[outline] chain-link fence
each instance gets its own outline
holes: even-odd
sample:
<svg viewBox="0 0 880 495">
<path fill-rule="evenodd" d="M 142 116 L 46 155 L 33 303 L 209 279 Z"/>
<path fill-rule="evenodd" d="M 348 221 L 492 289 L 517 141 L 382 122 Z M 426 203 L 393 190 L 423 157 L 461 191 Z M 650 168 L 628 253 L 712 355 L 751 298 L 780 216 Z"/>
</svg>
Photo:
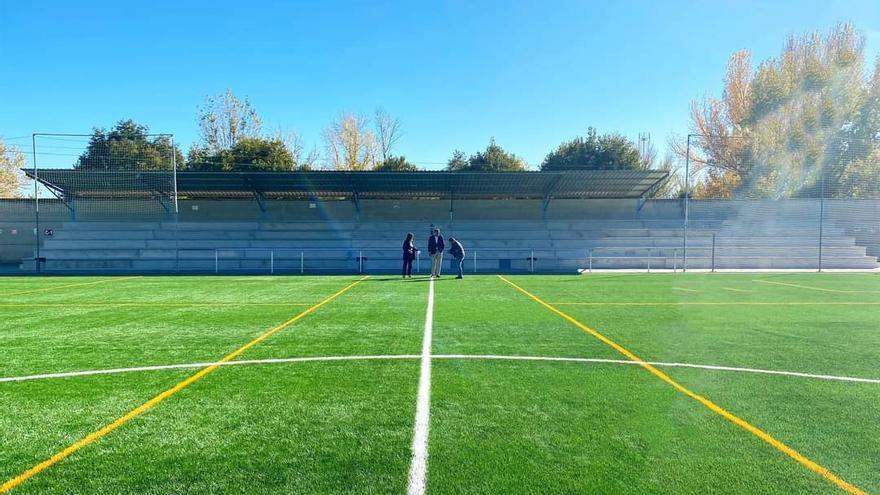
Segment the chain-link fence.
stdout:
<svg viewBox="0 0 880 495">
<path fill-rule="evenodd" d="M 880 228 L 876 212 L 880 203 L 880 139 L 848 139 L 844 136 L 825 138 L 787 134 L 750 136 L 688 136 L 683 159 L 689 180 L 686 192 L 681 263 L 688 268 L 717 269 L 852 269 L 875 268 Z"/>
</svg>

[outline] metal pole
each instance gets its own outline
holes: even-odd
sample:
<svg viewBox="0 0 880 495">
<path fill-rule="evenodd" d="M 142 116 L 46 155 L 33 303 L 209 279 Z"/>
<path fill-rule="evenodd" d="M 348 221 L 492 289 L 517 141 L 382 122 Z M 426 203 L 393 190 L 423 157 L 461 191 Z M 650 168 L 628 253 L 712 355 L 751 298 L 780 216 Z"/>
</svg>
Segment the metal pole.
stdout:
<svg viewBox="0 0 880 495">
<path fill-rule="evenodd" d="M 588 264 L 588 270 L 591 274 L 592 270 L 592 265 L 593 251 L 591 248 L 588 252 L 589 261 Z"/>
<path fill-rule="evenodd" d="M 304 253 L 305 252 L 301 251 L 301 274 L 305 273 L 304 272 Z"/>
<path fill-rule="evenodd" d="M 363 273 L 363 260 L 362 251 L 359 251 L 358 260 L 358 274 Z"/>
<path fill-rule="evenodd" d="M 473 258 L 474 262 L 474 273 L 478 272 L 477 271 L 477 252 L 478 251 L 474 250 Z"/>
<path fill-rule="evenodd" d="M 534 249 L 530 250 L 530 272 L 533 273 L 534 273 L 534 266 L 535 262 L 534 257 Z"/>
<path fill-rule="evenodd" d="M 416 263 L 416 271 L 418 275 L 420 272 L 420 251 L 416 251 L 416 258 L 417 256 Z"/>
<path fill-rule="evenodd" d="M 270 274 L 274 274 L 274 250 L 270 250 Z"/>
<path fill-rule="evenodd" d="M 219 252 L 216 248 L 215 250 L 215 274 L 218 273 L 219 273 Z"/>
<path fill-rule="evenodd" d="M 820 208 L 819 231 L 818 260 L 818 272 L 822 272 L 823 267 L 822 265 L 823 251 L 822 253 L 823 245 L 823 239 L 824 233 L 823 229 L 824 225 L 824 200 L 825 192 L 824 163 L 821 170 L 820 179 L 821 183 L 820 188 Z"/>
<path fill-rule="evenodd" d="M 169 135 L 171 147 L 172 161 L 172 170 L 173 192 L 173 198 L 175 221 L 179 212 L 178 205 L 178 189 L 177 182 L 176 159 L 176 155 L 174 147 L 174 140 L 173 135 Z"/>
<path fill-rule="evenodd" d="M 716 241 L 716 233 L 713 232 L 712 239 L 712 248 L 711 252 L 712 254 L 711 261 L 711 272 L 715 273 L 715 263 Z"/>
<path fill-rule="evenodd" d="M 676 273 L 677 271 L 677 248 L 674 248 L 673 253 L 673 272 Z"/>
<path fill-rule="evenodd" d="M 35 244 L 34 256 L 35 270 L 38 274 L 41 270 L 39 258 L 40 258 L 40 220 L 39 201 L 38 174 L 36 148 L 35 139 L 37 134 L 32 134 L 32 146 L 33 164 L 34 186 L 35 212 L 34 238 Z"/>
<path fill-rule="evenodd" d="M 647 265 L 647 272 L 650 273 L 651 271 L 651 259 L 653 252 L 652 254 L 652 249 L 649 248 L 648 252 Z"/>
<path fill-rule="evenodd" d="M 689 170 L 690 146 L 692 134 L 688 134 L 686 148 L 685 185 L 684 210 L 683 241 L 683 266 L 682 270 L 684 273 L 687 269 L 687 258 L 688 236 L 689 197 Z"/>
</svg>

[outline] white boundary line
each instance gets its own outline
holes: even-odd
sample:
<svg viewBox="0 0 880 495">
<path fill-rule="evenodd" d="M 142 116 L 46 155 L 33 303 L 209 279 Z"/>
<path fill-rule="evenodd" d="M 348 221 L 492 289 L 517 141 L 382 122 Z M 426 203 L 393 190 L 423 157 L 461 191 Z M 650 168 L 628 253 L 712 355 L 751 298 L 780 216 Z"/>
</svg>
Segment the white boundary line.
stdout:
<svg viewBox="0 0 880 495">
<path fill-rule="evenodd" d="M 453 354 L 432 354 L 430 359 L 444 359 L 448 360 L 461 359 L 562 362 L 610 364 L 635 365 L 647 364 L 658 367 L 702 369 L 707 370 L 787 376 L 811 379 L 857 383 L 880 384 L 880 379 L 806 373 L 800 372 L 685 363 L 618 360 L 613 359 L 539 356 L 470 355 Z M 411 360 L 422 359 L 423 355 L 353 355 L 351 356 L 328 356 L 240 360 L 236 361 L 177 364 L 79 371 L 8 377 L 0 377 L 0 383 L 88 376 L 137 372 L 181 369 L 200 368 L 211 366 L 235 366 L 244 365 L 339 361 L 394 360 Z"/>
<path fill-rule="evenodd" d="M 430 415 L 431 361 L 434 296 L 434 279 L 432 278 L 429 283 L 428 295 L 421 360 L 421 364 L 412 448 L 412 454 L 407 493 L 411 495 L 422 495 L 426 493 L 427 477 L 428 443 Z"/>
<path fill-rule="evenodd" d="M 87 376 L 136 372 L 182 369 L 201 368 L 213 366 L 231 366 L 261 364 L 275 364 L 309 362 L 376 360 L 395 360 L 418 359 L 420 355 L 354 355 L 352 356 L 330 356 L 308 357 L 280 358 L 241 360 L 221 362 L 206 362 L 147 366 L 123 368 L 102 369 L 32 375 L 7 377 L 0 377 L 0 383 Z"/>
<path fill-rule="evenodd" d="M 518 356 L 482 355 L 433 355 L 433 359 L 472 359 L 530 361 L 543 361 L 614 364 L 633 365 L 650 365 L 658 367 L 677 368 L 689 368 L 710 370 L 787 376 L 825 380 L 863 383 L 880 384 L 880 379 L 864 378 L 806 373 L 789 371 L 734 367 L 714 365 L 706 365 L 686 363 L 639 361 L 593 358 Z"/>
<path fill-rule="evenodd" d="M 753 291 L 749 290 L 736 288 L 726 287 L 722 287 L 723 290 L 726 290 L 734 292 L 743 293 L 750 293 Z"/>
</svg>

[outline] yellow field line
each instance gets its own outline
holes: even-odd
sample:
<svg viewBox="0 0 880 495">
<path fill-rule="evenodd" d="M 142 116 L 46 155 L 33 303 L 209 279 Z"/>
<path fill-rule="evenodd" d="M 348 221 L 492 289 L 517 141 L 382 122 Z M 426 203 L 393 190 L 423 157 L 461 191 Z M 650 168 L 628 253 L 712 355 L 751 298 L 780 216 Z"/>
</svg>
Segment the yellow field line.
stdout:
<svg viewBox="0 0 880 495">
<path fill-rule="evenodd" d="M 811 302 L 796 302 L 748 301 L 705 302 L 701 301 L 681 301 L 641 302 L 597 302 L 553 302 L 549 304 L 558 305 L 595 306 L 724 306 L 728 305 L 735 306 L 741 305 L 746 306 L 752 305 L 765 306 L 804 306 L 806 305 L 827 306 L 842 305 L 840 306 L 857 305 L 880 305 L 880 302 L 865 302 L 855 301 L 851 302 L 841 301 Z"/>
<path fill-rule="evenodd" d="M 843 490 L 853 495 L 868 495 L 866 492 L 844 480 L 823 466 L 811 460 L 759 428 L 742 419 L 706 398 L 690 390 L 654 366 L 646 362 L 638 356 L 601 333 L 589 327 L 502 276 L 497 276 L 517 290 L 577 327 L 610 347 L 630 360 L 636 362 L 645 369 L 680 392 L 693 399 L 730 422 L 742 428 L 810 470 L 817 473 Z"/>
<path fill-rule="evenodd" d="M 105 436 L 126 423 L 148 411 L 163 401 L 220 368 L 220 364 L 231 361 L 249 349 L 317 310 L 351 289 L 368 277 L 363 277 L 352 283 L 320 302 L 312 306 L 277 326 L 267 331 L 224 357 L 213 364 L 202 369 L 196 373 L 157 395 L 110 423 L 91 433 L 50 457 L 0 485 L 0 495 L 8 492 L 34 476 L 60 462 L 83 448 Z"/>
<path fill-rule="evenodd" d="M 673 290 L 677 290 L 689 292 L 699 292 L 698 290 L 685 288 L 677 287 L 672 287 Z"/>
<path fill-rule="evenodd" d="M 826 292 L 854 294 L 863 293 L 880 293 L 880 291 L 864 290 L 841 290 L 810 286 L 774 281 L 755 279 L 753 282 L 778 285 L 797 288 Z"/>
<path fill-rule="evenodd" d="M 141 276 L 133 276 L 127 277 L 106 279 L 90 282 L 71 284 L 41 288 L 37 289 L 33 289 L 2 294 L 0 296 L 1 297 L 21 295 L 56 290 L 100 284 L 142 278 Z"/>
</svg>

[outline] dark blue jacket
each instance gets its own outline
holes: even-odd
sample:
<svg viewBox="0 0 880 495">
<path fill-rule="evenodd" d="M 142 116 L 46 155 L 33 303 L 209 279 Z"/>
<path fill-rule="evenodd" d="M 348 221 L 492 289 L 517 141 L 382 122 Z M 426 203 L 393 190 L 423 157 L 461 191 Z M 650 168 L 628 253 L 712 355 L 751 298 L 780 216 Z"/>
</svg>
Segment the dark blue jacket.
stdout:
<svg viewBox="0 0 880 495">
<path fill-rule="evenodd" d="M 428 252 L 432 255 L 438 253 L 442 253 L 445 248 L 445 243 L 442 235 L 438 236 L 436 240 L 434 235 L 430 235 L 428 242 Z"/>
</svg>

